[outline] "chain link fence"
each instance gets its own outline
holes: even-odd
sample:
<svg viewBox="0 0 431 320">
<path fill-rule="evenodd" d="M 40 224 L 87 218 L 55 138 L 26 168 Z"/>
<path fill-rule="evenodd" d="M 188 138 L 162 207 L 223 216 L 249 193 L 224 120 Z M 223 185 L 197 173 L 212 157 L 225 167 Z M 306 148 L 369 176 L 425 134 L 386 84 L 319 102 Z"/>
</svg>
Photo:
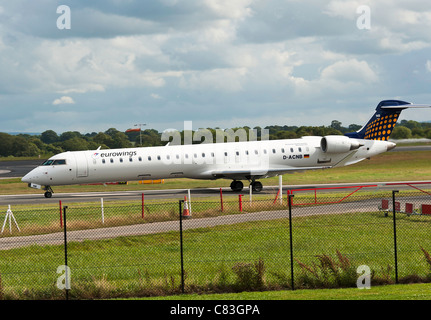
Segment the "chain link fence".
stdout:
<svg viewBox="0 0 431 320">
<path fill-rule="evenodd" d="M 114 203 L 72 204 L 41 208 L 8 208 L 0 214 L 2 228 L 0 238 L 0 299 L 84 299 L 166 295 L 185 293 L 236 292 L 247 290 L 273 290 L 307 288 L 349 287 L 409 282 L 425 282 L 431 280 L 431 211 L 431 195 L 425 185 L 420 188 L 396 191 L 360 188 L 341 190 L 293 190 L 281 202 L 274 194 L 231 197 L 222 201 L 213 198 L 190 202 L 182 199 L 166 202 L 138 200 L 134 203 Z"/>
</svg>

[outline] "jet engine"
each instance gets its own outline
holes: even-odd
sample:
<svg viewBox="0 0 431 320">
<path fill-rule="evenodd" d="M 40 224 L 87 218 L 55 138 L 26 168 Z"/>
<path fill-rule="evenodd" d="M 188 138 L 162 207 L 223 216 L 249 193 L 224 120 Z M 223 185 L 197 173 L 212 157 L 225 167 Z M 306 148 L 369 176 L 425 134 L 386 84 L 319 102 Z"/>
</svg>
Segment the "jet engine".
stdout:
<svg viewBox="0 0 431 320">
<path fill-rule="evenodd" d="M 355 150 L 362 146 L 357 140 L 349 138 L 350 137 L 345 136 L 333 135 L 322 137 L 320 145 L 323 152 L 328 153 L 344 153 L 353 150 Z"/>
</svg>

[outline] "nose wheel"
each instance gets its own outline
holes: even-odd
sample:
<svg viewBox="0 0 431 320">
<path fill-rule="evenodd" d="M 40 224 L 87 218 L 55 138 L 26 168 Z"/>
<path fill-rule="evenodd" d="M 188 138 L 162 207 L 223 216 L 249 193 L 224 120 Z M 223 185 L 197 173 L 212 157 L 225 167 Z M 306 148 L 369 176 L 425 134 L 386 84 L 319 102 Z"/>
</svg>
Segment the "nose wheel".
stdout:
<svg viewBox="0 0 431 320">
<path fill-rule="evenodd" d="M 47 191 L 44 194 L 45 198 L 51 198 L 53 193 L 54 193 L 51 187 L 49 186 L 47 186 L 43 189 Z"/>
</svg>

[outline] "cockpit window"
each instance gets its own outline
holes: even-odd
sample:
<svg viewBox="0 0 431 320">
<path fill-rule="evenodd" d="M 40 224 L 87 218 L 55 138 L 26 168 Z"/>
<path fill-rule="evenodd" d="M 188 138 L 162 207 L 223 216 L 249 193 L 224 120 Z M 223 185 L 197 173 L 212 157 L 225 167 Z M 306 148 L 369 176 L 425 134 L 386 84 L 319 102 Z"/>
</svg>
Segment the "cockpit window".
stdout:
<svg viewBox="0 0 431 320">
<path fill-rule="evenodd" d="M 53 164 L 54 165 L 64 165 L 66 164 L 66 160 L 62 159 L 60 160 L 55 160 Z"/>
<path fill-rule="evenodd" d="M 51 165 L 54 161 L 55 160 L 47 160 L 41 164 L 43 165 L 41 166 L 47 166 Z"/>
<path fill-rule="evenodd" d="M 66 160 L 62 159 L 57 159 L 59 160 L 46 160 L 46 161 L 42 163 L 42 166 L 59 165 L 64 165 L 66 164 Z"/>
</svg>

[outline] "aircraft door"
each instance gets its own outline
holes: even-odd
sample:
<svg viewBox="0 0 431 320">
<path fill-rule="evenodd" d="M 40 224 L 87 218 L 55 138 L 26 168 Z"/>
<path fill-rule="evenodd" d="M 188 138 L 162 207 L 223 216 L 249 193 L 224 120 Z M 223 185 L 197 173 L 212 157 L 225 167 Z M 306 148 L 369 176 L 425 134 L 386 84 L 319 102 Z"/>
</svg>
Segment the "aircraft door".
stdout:
<svg viewBox="0 0 431 320">
<path fill-rule="evenodd" d="M 78 152 L 74 154 L 76 162 L 76 177 L 78 178 L 83 177 L 87 177 L 88 175 L 88 162 L 86 156 L 87 155 L 83 152 Z"/>
</svg>

